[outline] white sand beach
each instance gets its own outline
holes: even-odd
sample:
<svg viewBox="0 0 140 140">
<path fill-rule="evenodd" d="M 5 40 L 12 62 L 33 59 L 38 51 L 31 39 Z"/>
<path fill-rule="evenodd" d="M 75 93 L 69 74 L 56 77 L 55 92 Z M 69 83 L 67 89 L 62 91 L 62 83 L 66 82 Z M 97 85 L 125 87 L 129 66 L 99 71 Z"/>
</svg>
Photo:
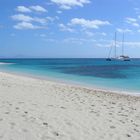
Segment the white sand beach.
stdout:
<svg viewBox="0 0 140 140">
<path fill-rule="evenodd" d="M 111 93 L 103 92 L 66 84 L 44 80 L 31 78 L 27 77 L 14 75 L 0 72 L 0 139 L 3 140 L 140 140 L 140 97 L 135 97 L 127 95 L 122 95 Z"/>
</svg>

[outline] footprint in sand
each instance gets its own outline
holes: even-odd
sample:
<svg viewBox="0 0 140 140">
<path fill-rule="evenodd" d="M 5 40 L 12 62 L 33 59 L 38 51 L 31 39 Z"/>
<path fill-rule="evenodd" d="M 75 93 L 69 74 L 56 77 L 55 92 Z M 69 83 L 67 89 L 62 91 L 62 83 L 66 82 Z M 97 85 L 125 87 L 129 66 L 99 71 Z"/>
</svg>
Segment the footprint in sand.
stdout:
<svg viewBox="0 0 140 140">
<path fill-rule="evenodd" d="M 15 129 L 14 128 L 16 125 L 16 123 L 12 122 L 10 124 L 11 129 Z"/>
<path fill-rule="evenodd" d="M 48 126 L 48 123 L 44 122 L 43 123 L 44 126 Z"/>
<path fill-rule="evenodd" d="M 134 128 L 134 131 L 139 133 L 139 130 L 138 130 Z"/>
<path fill-rule="evenodd" d="M 117 127 L 113 126 L 110 126 L 111 129 L 115 129 Z"/>
<path fill-rule="evenodd" d="M 11 113 L 7 111 L 7 112 L 4 113 L 7 114 L 7 115 Z"/>
<path fill-rule="evenodd" d="M 3 139 L 4 135 L 0 135 L 0 139 Z"/>
<path fill-rule="evenodd" d="M 12 106 L 11 102 L 10 104 L 9 102 L 9 106 Z"/>
<path fill-rule="evenodd" d="M 31 122 L 36 122 L 36 118 L 31 116 L 29 119 Z"/>
<path fill-rule="evenodd" d="M 21 108 L 17 107 L 14 109 L 18 110 Z"/>
<path fill-rule="evenodd" d="M 18 104 L 24 104 L 24 102 L 18 102 Z"/>
<path fill-rule="evenodd" d="M 0 122 L 3 121 L 3 118 L 0 118 Z"/>
<path fill-rule="evenodd" d="M 28 114 L 28 111 L 24 111 L 25 114 Z"/>
<path fill-rule="evenodd" d="M 61 135 L 57 132 L 56 131 L 52 132 L 54 136 L 58 136 Z"/>
<path fill-rule="evenodd" d="M 28 130 L 24 128 L 23 130 L 22 128 L 22 132 L 27 133 L 28 131 Z"/>
<path fill-rule="evenodd" d="M 26 115 L 24 114 L 21 115 L 22 117 L 26 117 Z"/>
<path fill-rule="evenodd" d="M 63 109 L 67 109 L 65 107 L 62 106 L 59 108 Z"/>
<path fill-rule="evenodd" d="M 131 137 L 131 135 L 130 134 L 126 134 L 127 137 Z"/>
<path fill-rule="evenodd" d="M 126 123 L 122 120 L 118 120 L 122 123 L 124 124 Z"/>
</svg>

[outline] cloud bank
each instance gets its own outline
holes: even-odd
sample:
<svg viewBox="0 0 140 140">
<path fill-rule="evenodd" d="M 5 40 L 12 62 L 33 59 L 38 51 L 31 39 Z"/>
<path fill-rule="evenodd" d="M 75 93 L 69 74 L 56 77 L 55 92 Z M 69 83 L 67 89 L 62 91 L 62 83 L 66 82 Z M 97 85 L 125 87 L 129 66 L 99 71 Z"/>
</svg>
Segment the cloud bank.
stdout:
<svg viewBox="0 0 140 140">
<path fill-rule="evenodd" d="M 79 6 L 77 7 L 82 7 L 86 4 L 89 4 L 90 2 L 90 0 L 51 0 L 51 2 L 56 4 L 62 9 L 68 10 L 74 7 Z"/>
</svg>

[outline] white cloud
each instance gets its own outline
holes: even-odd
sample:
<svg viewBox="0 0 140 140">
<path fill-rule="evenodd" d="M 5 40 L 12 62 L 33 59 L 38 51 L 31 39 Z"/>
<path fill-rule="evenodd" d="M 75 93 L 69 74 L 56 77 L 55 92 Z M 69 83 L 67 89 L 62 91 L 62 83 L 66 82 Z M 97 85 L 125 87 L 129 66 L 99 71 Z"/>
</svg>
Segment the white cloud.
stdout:
<svg viewBox="0 0 140 140">
<path fill-rule="evenodd" d="M 85 31 L 85 34 L 90 37 L 94 36 L 95 34 L 89 31 Z"/>
<path fill-rule="evenodd" d="M 135 41 L 130 41 L 132 42 L 128 41 L 125 41 L 124 43 L 125 47 L 140 47 L 140 42 L 138 41 L 139 42 Z M 122 45 L 122 41 L 117 41 L 117 47 L 121 47 Z"/>
<path fill-rule="evenodd" d="M 24 6 L 17 6 L 16 10 L 19 12 L 28 13 L 32 12 L 31 11 L 30 9 Z"/>
<path fill-rule="evenodd" d="M 36 26 L 31 23 L 27 22 L 21 22 L 14 26 L 15 29 L 21 29 L 19 30 L 26 29 L 39 29 L 43 27 L 39 26 Z"/>
<path fill-rule="evenodd" d="M 33 21 L 37 22 L 41 24 L 47 24 L 47 19 L 45 18 L 41 18 L 35 17 L 34 16 Z"/>
<path fill-rule="evenodd" d="M 14 20 L 21 21 L 29 22 L 33 21 L 33 18 L 29 16 L 22 14 L 17 14 L 10 17 Z"/>
<path fill-rule="evenodd" d="M 137 22 L 138 22 L 136 18 L 127 17 L 126 20 L 126 22 L 133 26 L 138 27 L 140 26 Z"/>
<path fill-rule="evenodd" d="M 52 0 L 50 1 L 58 5 L 59 5 L 60 8 L 68 10 L 72 8 L 73 7 L 77 6 L 81 7 L 85 6 L 83 5 L 86 4 L 90 3 L 90 0 Z"/>
<path fill-rule="evenodd" d="M 41 35 L 39 36 L 44 38 L 48 36 L 45 34 L 39 34 Z"/>
<path fill-rule="evenodd" d="M 47 12 L 47 11 L 44 7 L 37 5 L 35 6 L 26 7 L 24 6 L 17 6 L 16 10 L 19 12 L 24 13 L 29 13 L 34 11 L 39 12 Z"/>
<path fill-rule="evenodd" d="M 140 26 L 138 23 L 132 23 L 133 26 L 138 27 Z"/>
<path fill-rule="evenodd" d="M 139 11 L 140 9 L 136 7 L 135 6 L 134 10 Z"/>
<path fill-rule="evenodd" d="M 106 36 L 107 34 L 103 32 L 99 34 L 103 35 L 101 36 Z"/>
<path fill-rule="evenodd" d="M 107 21 L 97 20 L 88 20 L 81 18 L 73 18 L 71 21 L 70 25 L 79 25 L 84 28 L 98 29 L 100 26 L 109 25 L 111 24 Z"/>
<path fill-rule="evenodd" d="M 19 14 L 11 16 L 13 20 L 25 22 L 33 22 L 31 21 L 37 22 L 41 24 L 46 24 L 47 23 L 47 19 L 45 18 L 41 18 L 28 16 L 23 14 Z"/>
<path fill-rule="evenodd" d="M 47 18 L 43 18 L 33 17 L 22 14 L 19 14 L 11 16 L 12 19 L 19 22 L 20 23 L 18 23 L 13 27 L 16 29 L 41 29 L 41 28 L 45 29 L 47 24 L 48 24 L 48 19 Z M 33 25 L 35 24 L 40 24 L 38 25 Z"/>
<path fill-rule="evenodd" d="M 71 8 L 71 6 L 65 5 L 61 5 L 60 9 L 61 8 L 66 10 L 70 10 Z"/>
<path fill-rule="evenodd" d="M 104 32 L 94 32 L 94 33 L 86 30 L 85 33 L 86 35 L 90 37 L 95 36 L 105 36 L 108 35 Z"/>
<path fill-rule="evenodd" d="M 140 42 L 124 42 L 125 45 L 129 47 L 140 47 Z"/>
<path fill-rule="evenodd" d="M 136 31 L 140 33 L 140 30 Z"/>
<path fill-rule="evenodd" d="M 37 5 L 35 6 L 30 6 L 30 9 L 35 11 L 38 12 L 47 12 L 47 10 L 41 6 Z"/>
<path fill-rule="evenodd" d="M 129 29 L 125 29 L 117 28 L 117 31 L 121 33 L 128 33 L 126 32 L 130 33 L 133 31 Z"/>
<path fill-rule="evenodd" d="M 49 16 L 45 18 L 47 19 L 47 20 L 51 22 L 56 21 L 54 20 L 59 20 L 59 17 L 58 16 L 52 17 Z"/>
<path fill-rule="evenodd" d="M 101 47 L 106 48 L 110 47 L 110 44 L 98 43 L 97 43 L 93 46 L 96 47 Z"/>
<path fill-rule="evenodd" d="M 136 8 L 138 7 L 134 8 L 134 9 L 137 15 L 138 14 L 140 13 L 140 8 Z"/>
<path fill-rule="evenodd" d="M 35 16 L 27 15 L 24 13 L 39 12 L 47 12 L 47 10 L 41 6 L 37 5 L 28 7 L 22 6 L 17 6 L 16 10 L 20 13 L 11 16 L 12 19 L 18 22 L 18 24 L 17 22 L 15 26 L 14 24 L 14 28 L 17 29 L 44 29 L 48 28 L 45 26 L 49 24 L 47 23 L 51 21 L 50 20 L 51 16 L 50 18 L 46 17 L 42 17 L 42 18 L 38 16 Z"/>
<path fill-rule="evenodd" d="M 97 47 L 108 47 L 112 46 L 112 40 L 109 41 L 109 40 L 106 42 L 99 42 L 94 45 Z M 134 42 L 136 41 L 132 42 L 134 41 L 131 42 L 126 42 L 128 41 L 124 42 L 125 47 L 140 47 L 140 42 Z M 117 42 L 117 46 L 119 49 L 122 45 L 122 42 L 118 41 Z"/>
<path fill-rule="evenodd" d="M 70 28 L 71 27 L 66 26 L 63 24 L 59 24 L 59 27 L 61 31 L 63 31 L 74 32 L 74 29 Z"/>
<path fill-rule="evenodd" d="M 50 17 L 49 16 L 45 18 L 48 19 L 46 20 L 53 22 L 55 19 L 56 18 Z"/>
<path fill-rule="evenodd" d="M 43 38 L 43 41 L 53 43 L 58 43 L 61 42 L 57 40 L 52 38 Z"/>
<path fill-rule="evenodd" d="M 56 40 L 54 39 L 49 38 L 51 39 L 46 39 L 47 42 L 56 42 Z"/>
<path fill-rule="evenodd" d="M 140 8 L 136 7 L 133 9 L 136 11 L 140 11 Z"/>
<path fill-rule="evenodd" d="M 127 17 L 126 20 L 126 22 L 130 23 L 135 22 L 137 22 L 137 19 L 129 17 Z"/>
<path fill-rule="evenodd" d="M 59 10 L 58 9 L 57 13 L 60 14 L 63 12 Z"/>
<path fill-rule="evenodd" d="M 77 45 L 85 44 L 89 44 L 87 43 L 92 44 L 96 42 L 96 40 L 92 39 L 87 38 L 89 39 L 83 38 L 64 38 L 62 41 L 62 43 L 66 43 L 70 44 L 68 43 L 73 44 L 79 44 Z"/>
</svg>

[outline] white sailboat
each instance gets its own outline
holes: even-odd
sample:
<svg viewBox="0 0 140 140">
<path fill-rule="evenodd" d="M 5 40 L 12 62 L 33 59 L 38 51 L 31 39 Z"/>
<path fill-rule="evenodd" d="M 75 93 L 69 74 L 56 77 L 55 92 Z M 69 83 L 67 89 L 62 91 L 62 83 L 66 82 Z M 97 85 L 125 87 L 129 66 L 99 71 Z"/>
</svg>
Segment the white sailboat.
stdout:
<svg viewBox="0 0 140 140">
<path fill-rule="evenodd" d="M 123 33 L 122 46 L 122 55 L 119 56 L 118 59 L 124 61 L 130 61 L 130 57 L 126 55 L 124 55 L 124 33 Z"/>
<path fill-rule="evenodd" d="M 109 53 L 109 55 L 107 59 L 105 60 L 108 61 L 117 60 L 126 61 L 130 61 L 130 57 L 126 55 L 124 55 L 124 34 L 123 32 L 122 46 L 122 53 L 118 58 L 117 56 L 117 52 L 116 54 L 117 50 L 117 44 L 116 37 L 117 39 L 117 34 L 115 31 L 115 41 L 114 39 L 115 44 L 111 46 Z M 114 48 L 114 57 L 111 58 L 110 56 L 113 48 Z"/>
<path fill-rule="evenodd" d="M 117 33 L 115 31 L 115 36 L 113 44 L 111 45 L 109 53 L 108 58 L 106 58 L 106 61 L 111 61 L 115 59 L 116 59 L 116 39 Z M 114 47 L 114 57 L 110 57 L 113 49 Z"/>
</svg>

